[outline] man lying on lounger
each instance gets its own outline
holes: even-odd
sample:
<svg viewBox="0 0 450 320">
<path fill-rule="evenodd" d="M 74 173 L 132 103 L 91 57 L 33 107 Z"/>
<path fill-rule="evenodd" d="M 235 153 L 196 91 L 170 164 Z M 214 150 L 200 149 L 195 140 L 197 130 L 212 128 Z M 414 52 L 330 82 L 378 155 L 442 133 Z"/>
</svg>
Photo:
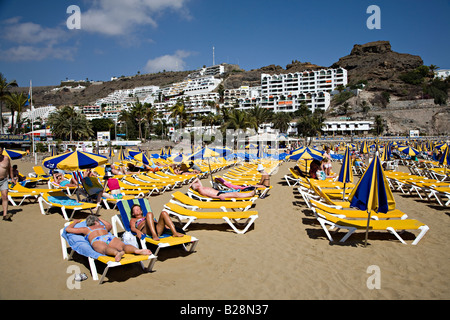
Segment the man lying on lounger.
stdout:
<svg viewBox="0 0 450 320">
<path fill-rule="evenodd" d="M 254 190 L 250 192 L 237 192 L 219 191 L 213 188 L 209 187 L 204 187 L 201 182 L 197 177 L 189 187 L 196 191 L 201 195 L 208 197 L 217 199 L 224 200 L 228 198 L 241 198 L 252 197 L 255 195 L 256 191 Z"/>
<path fill-rule="evenodd" d="M 66 232 L 85 235 L 85 239 L 90 243 L 93 249 L 101 254 L 115 257 L 115 261 L 119 262 L 125 253 L 133 254 L 152 255 L 151 251 L 147 249 L 139 249 L 131 245 L 126 245 L 118 238 L 114 236 L 109 232 L 112 228 L 112 225 L 106 221 L 94 215 L 91 215 L 86 218 L 86 227 L 77 228 L 73 227 L 82 220 L 75 220 L 66 228 Z"/>
</svg>

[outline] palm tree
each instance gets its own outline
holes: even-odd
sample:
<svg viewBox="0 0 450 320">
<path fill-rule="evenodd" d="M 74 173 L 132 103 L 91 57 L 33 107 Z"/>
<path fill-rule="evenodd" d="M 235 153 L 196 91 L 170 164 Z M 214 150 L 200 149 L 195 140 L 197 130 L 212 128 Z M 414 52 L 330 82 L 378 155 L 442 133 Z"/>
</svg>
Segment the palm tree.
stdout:
<svg viewBox="0 0 450 320">
<path fill-rule="evenodd" d="M 384 122 L 383 118 L 379 115 L 375 116 L 375 128 L 378 136 L 379 135 L 384 131 Z"/>
<path fill-rule="evenodd" d="M 225 129 L 236 129 L 234 130 L 240 129 L 245 130 L 249 128 L 254 127 L 254 121 L 248 116 L 247 112 L 241 110 L 235 109 L 234 109 L 230 112 L 228 120 L 223 125 Z"/>
<path fill-rule="evenodd" d="M 188 109 L 185 105 L 183 99 L 178 99 L 177 103 L 171 107 L 170 108 L 171 113 L 170 117 L 174 118 L 174 119 L 178 117 L 179 121 L 180 128 L 182 129 L 188 122 L 188 112 L 187 114 Z"/>
<path fill-rule="evenodd" d="M 65 106 L 65 107 L 50 114 L 47 123 L 50 127 L 53 135 L 55 136 L 55 138 L 72 140 L 87 139 L 93 136 L 94 134 L 91 123 L 89 122 L 83 114 L 76 112 L 74 108 L 69 106 Z"/>
<path fill-rule="evenodd" d="M 157 112 L 156 108 L 149 103 L 144 103 L 145 113 L 145 120 L 147 121 L 145 137 L 148 137 L 148 135 L 151 131 L 151 129 L 148 131 L 150 131 L 148 134 L 147 132 L 147 128 L 151 127 L 153 123 L 154 119 L 157 114 Z"/>
<path fill-rule="evenodd" d="M 3 115 L 3 100 L 4 102 L 6 96 L 9 95 L 9 89 L 13 87 L 18 87 L 16 80 L 9 82 L 7 80 L 3 75 L 4 74 L 0 73 L 0 114 Z M 3 133 L 4 120 L 3 117 L 0 117 L 0 133 Z"/>
<path fill-rule="evenodd" d="M 17 123 L 21 122 L 20 121 L 20 116 L 27 101 L 27 97 L 28 96 L 23 93 L 12 93 L 4 96 L 5 100 L 6 100 L 8 105 L 11 112 L 11 131 L 14 135 L 16 132 L 16 128 L 14 124 L 14 115 L 17 110 Z"/>
<path fill-rule="evenodd" d="M 138 98 L 135 104 L 131 110 L 131 113 L 134 118 L 138 123 L 139 134 L 139 138 L 142 142 L 142 125 L 141 127 L 142 122 L 145 118 L 145 112 L 146 107 L 140 102 Z"/>
<path fill-rule="evenodd" d="M 259 106 L 254 106 L 253 108 L 249 110 L 249 114 L 254 120 L 255 130 L 258 131 L 260 125 L 271 120 L 272 116 L 271 112 L 267 109 L 263 108 Z"/>
<path fill-rule="evenodd" d="M 274 115 L 272 118 L 273 127 L 274 129 L 278 129 L 280 132 L 285 133 L 288 131 L 291 118 L 290 114 L 282 112 L 279 112 L 275 114 Z"/>
<path fill-rule="evenodd" d="M 298 134 L 304 137 L 309 137 L 314 136 L 322 130 L 323 123 L 325 119 L 323 116 L 323 111 L 317 108 L 314 113 L 304 114 L 306 115 L 301 116 L 297 123 L 296 127 L 297 127 Z"/>
</svg>

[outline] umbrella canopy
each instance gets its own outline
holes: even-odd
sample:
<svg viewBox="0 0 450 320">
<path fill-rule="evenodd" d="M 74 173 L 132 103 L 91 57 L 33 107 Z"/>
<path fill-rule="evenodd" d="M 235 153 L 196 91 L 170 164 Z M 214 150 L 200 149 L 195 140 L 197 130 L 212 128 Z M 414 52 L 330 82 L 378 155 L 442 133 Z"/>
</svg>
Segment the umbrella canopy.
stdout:
<svg viewBox="0 0 450 320">
<path fill-rule="evenodd" d="M 297 150 L 292 153 L 289 157 L 290 160 L 309 159 L 313 158 L 314 159 L 319 160 L 319 161 L 323 159 L 322 153 L 319 151 L 308 147 L 304 147 Z"/>
<path fill-rule="evenodd" d="M 340 172 L 338 177 L 338 181 L 344 183 L 343 194 L 343 200 L 345 197 L 345 189 L 346 183 L 353 183 L 353 182 L 352 162 L 350 156 L 350 151 L 349 147 L 346 147 L 346 150 L 344 155 L 342 164 Z"/>
<path fill-rule="evenodd" d="M 369 152 L 368 142 L 367 141 L 363 141 L 360 147 L 360 153 L 363 154 L 368 154 Z"/>
<path fill-rule="evenodd" d="M 148 165 L 151 163 L 153 163 L 147 156 L 145 153 L 137 151 L 131 150 L 129 150 L 129 155 L 135 159 L 135 160 L 143 163 L 147 165 Z"/>
<path fill-rule="evenodd" d="M 189 160 L 189 156 L 187 156 L 181 153 L 177 154 L 179 155 L 174 155 L 170 157 L 170 161 L 171 160 L 176 163 L 188 162 Z"/>
<path fill-rule="evenodd" d="M 249 149 L 254 149 L 258 148 L 258 145 L 254 144 L 249 144 L 244 148 Z"/>
<path fill-rule="evenodd" d="M 370 215 L 372 210 L 379 213 L 387 213 L 387 212 L 395 209 L 395 200 L 384 173 L 378 154 L 373 159 L 356 186 L 353 190 L 348 198 L 351 207 L 356 207 L 361 210 L 366 210 L 368 213 L 367 227 L 366 231 L 365 246 L 367 243 L 368 230 L 370 222 Z"/>
<path fill-rule="evenodd" d="M 350 156 L 350 151 L 348 147 L 347 146 L 344 156 L 341 169 L 337 181 L 339 181 L 343 183 L 353 183 L 353 176 L 352 167 L 351 169 L 352 162 Z"/>
<path fill-rule="evenodd" d="M 224 156 L 224 157 L 228 155 L 233 153 L 233 150 L 229 148 L 225 147 L 226 148 L 222 147 L 217 147 L 213 148 L 210 148 L 214 151 L 220 154 L 220 156 Z"/>
<path fill-rule="evenodd" d="M 126 156 L 125 155 L 125 151 L 124 151 L 122 146 L 121 146 L 118 157 L 118 160 L 121 161 L 125 160 Z"/>
<path fill-rule="evenodd" d="M 207 158 L 212 157 L 220 156 L 220 154 L 211 149 L 207 147 L 206 147 L 192 154 L 189 158 L 190 160 Z"/>
<path fill-rule="evenodd" d="M 450 147 L 447 147 L 444 151 L 444 152 L 440 159 L 439 158 L 439 162 L 441 165 L 445 165 L 449 166 L 450 162 Z"/>
<path fill-rule="evenodd" d="M 46 168 L 53 169 L 57 168 L 65 170 L 72 171 L 83 169 L 92 168 L 108 163 L 108 158 L 100 155 L 86 152 L 76 151 L 72 152 L 64 153 L 59 155 L 47 158 L 43 160 L 43 164 Z"/>
<path fill-rule="evenodd" d="M 3 149 L 3 153 L 2 154 L 9 157 L 12 160 L 19 159 L 23 157 L 23 155 L 27 154 L 27 152 L 23 151 L 13 150 L 7 149 Z"/>
<path fill-rule="evenodd" d="M 438 144 L 434 147 L 437 149 L 443 150 L 449 146 L 447 143 L 441 143 L 439 144 Z"/>
<path fill-rule="evenodd" d="M 382 156 L 381 161 L 388 161 L 390 160 L 391 150 L 390 146 L 387 142 L 384 147 Z"/>
<path fill-rule="evenodd" d="M 419 151 L 416 149 L 412 147 L 408 146 L 401 146 L 403 147 L 399 147 L 398 150 L 406 154 L 411 156 L 415 156 L 415 155 L 419 154 Z"/>
</svg>

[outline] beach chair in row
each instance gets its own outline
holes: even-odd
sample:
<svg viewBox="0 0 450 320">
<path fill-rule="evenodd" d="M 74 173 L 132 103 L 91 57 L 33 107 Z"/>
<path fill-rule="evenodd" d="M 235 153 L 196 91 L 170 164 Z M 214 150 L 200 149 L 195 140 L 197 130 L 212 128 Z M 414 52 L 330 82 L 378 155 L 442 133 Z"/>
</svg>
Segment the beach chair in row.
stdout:
<svg viewBox="0 0 450 320">
<path fill-rule="evenodd" d="M 254 202 L 252 201 L 227 201 L 229 200 L 221 201 L 202 201 L 194 199 L 186 195 L 179 191 L 172 193 L 172 199 L 169 201 L 194 211 L 201 209 L 219 209 L 225 212 L 232 210 L 236 210 L 245 211 L 249 210 L 252 206 Z"/>
<path fill-rule="evenodd" d="M 125 254 L 119 262 L 115 261 L 114 257 L 110 256 L 105 256 L 95 251 L 83 235 L 67 233 L 65 229 L 70 223 L 68 221 L 60 231 L 60 237 L 62 249 L 63 259 L 70 260 L 75 252 L 80 255 L 88 258 L 91 273 L 93 280 L 98 281 L 100 285 L 103 281 L 108 271 L 111 268 L 135 263 L 139 263 L 142 269 L 147 272 L 152 271 L 153 266 L 157 258 L 155 254 L 149 255 L 143 255 Z M 106 265 L 100 279 L 99 279 L 95 262 L 97 261 Z M 87 227 L 84 220 L 75 225 L 75 227 Z M 144 260 L 149 262 L 147 267 L 144 266 Z M 68 251 L 68 246 L 71 250 L 69 255 Z"/>
<path fill-rule="evenodd" d="M 51 208 L 59 208 L 61 211 L 65 220 L 71 220 L 76 211 L 88 210 L 92 213 L 93 209 L 97 208 L 97 204 L 91 203 L 81 202 L 71 198 L 66 194 L 62 191 L 58 190 L 53 192 L 43 193 L 38 199 L 40 209 L 42 214 L 46 215 Z M 67 210 L 71 210 L 72 214 L 68 217 Z M 48 207 L 45 211 L 44 204 L 48 206 Z"/>
<path fill-rule="evenodd" d="M 186 235 L 182 237 L 173 237 L 169 229 L 159 236 L 159 241 L 153 240 L 151 236 L 147 235 L 143 238 L 139 240 L 142 248 L 147 248 L 146 242 L 157 247 L 154 253 L 157 256 L 160 249 L 180 245 L 188 252 L 194 252 L 195 248 L 198 243 L 198 239 L 192 236 Z M 140 206 L 143 212 L 143 215 L 146 216 L 148 212 L 151 212 L 151 208 L 148 199 L 140 198 L 141 199 L 123 200 L 118 203 L 119 214 L 112 217 L 113 234 L 118 237 L 118 226 L 120 226 L 123 230 L 131 232 L 130 223 L 132 206 L 136 204 Z M 187 250 L 187 246 L 190 246 L 190 250 Z"/>
<path fill-rule="evenodd" d="M 97 202 L 97 198 L 99 193 L 103 193 L 104 188 L 97 177 L 86 177 L 82 179 L 82 185 L 84 192 L 78 192 L 78 196 L 82 196 L 86 197 L 81 201 L 88 202 Z M 106 209 L 114 209 L 119 201 L 124 200 L 134 199 L 135 195 L 114 194 L 112 198 L 102 197 L 102 201 Z M 114 204 L 113 208 L 110 207 L 109 203 Z"/>
<path fill-rule="evenodd" d="M 164 193 L 165 191 L 173 189 L 173 185 L 171 184 L 166 183 L 158 181 L 150 182 L 146 182 L 140 181 L 133 177 L 127 177 L 129 176 L 122 178 L 122 180 L 125 184 L 129 185 L 143 189 L 146 189 L 151 190 L 151 194 L 155 193 L 158 194 Z"/>
<path fill-rule="evenodd" d="M 205 201 L 222 201 L 222 200 L 215 198 L 206 197 L 202 195 L 196 191 L 191 188 L 189 188 L 187 192 L 187 195 L 192 198 L 196 200 Z M 227 198 L 227 201 L 249 201 L 254 202 L 259 197 L 256 195 L 252 197 L 240 198 Z"/>
<path fill-rule="evenodd" d="M 41 166 L 34 166 L 33 169 L 34 173 L 30 173 L 27 175 L 31 178 L 35 178 L 40 180 L 38 181 L 44 182 L 50 180 L 51 176 L 52 175 L 47 174 Z"/>
<path fill-rule="evenodd" d="M 25 187 L 20 184 L 15 184 L 14 186 L 9 188 L 8 197 L 9 202 L 14 206 L 20 206 L 25 200 L 29 200 L 34 199 L 35 201 L 36 202 L 40 195 L 44 193 L 47 193 L 53 191 L 59 191 L 54 189 L 31 188 Z M 18 200 L 19 201 L 21 202 L 17 204 Z"/>
<path fill-rule="evenodd" d="M 173 202 L 169 202 L 163 207 L 167 212 L 177 218 L 177 219 L 182 226 L 182 230 L 186 230 L 189 225 L 194 221 L 198 219 L 222 219 L 227 222 L 230 227 L 238 234 L 243 234 L 248 231 L 250 227 L 258 217 L 258 212 L 256 211 L 235 212 L 205 211 L 194 211 L 181 206 Z M 183 226 L 183 220 L 187 220 L 187 221 Z M 245 219 L 245 221 L 241 222 L 240 219 Z"/>
<path fill-rule="evenodd" d="M 330 214 L 320 209 L 316 208 L 314 211 L 317 219 L 330 241 L 334 241 L 327 226 L 328 225 L 337 232 L 341 229 L 347 230 L 347 233 L 343 236 L 339 242 L 344 243 L 356 230 L 366 230 L 367 226 L 367 219 L 350 219 L 338 217 Z M 428 226 L 415 219 L 406 219 L 372 220 L 371 218 L 369 225 L 369 231 L 387 231 L 393 234 L 401 243 L 406 244 L 406 242 L 399 236 L 399 231 L 408 230 L 416 230 L 420 231 L 411 245 L 415 245 L 419 242 L 429 229 Z"/>
<path fill-rule="evenodd" d="M 328 205 L 324 202 L 313 199 L 309 199 L 311 204 L 311 208 L 314 212 L 317 208 L 318 209 L 340 218 L 357 219 L 362 219 L 368 217 L 367 211 L 361 210 L 355 208 L 345 209 L 339 209 L 333 206 Z M 371 213 L 371 219 L 377 220 L 388 219 L 399 219 L 403 220 L 408 218 L 408 215 L 400 210 L 396 209 L 385 213 L 380 213 L 373 211 Z"/>
</svg>

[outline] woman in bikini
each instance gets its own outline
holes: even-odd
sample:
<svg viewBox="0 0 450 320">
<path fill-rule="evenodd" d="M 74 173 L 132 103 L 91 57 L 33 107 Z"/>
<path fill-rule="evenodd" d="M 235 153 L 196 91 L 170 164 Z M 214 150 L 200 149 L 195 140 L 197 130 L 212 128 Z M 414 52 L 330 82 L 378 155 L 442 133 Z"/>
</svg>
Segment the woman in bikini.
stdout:
<svg viewBox="0 0 450 320">
<path fill-rule="evenodd" d="M 198 192 L 201 195 L 208 197 L 217 199 L 224 200 L 228 198 L 242 198 L 253 197 L 256 193 L 256 191 L 254 190 L 250 192 L 229 192 L 219 191 L 213 188 L 208 187 L 204 187 L 201 182 L 197 177 L 192 183 L 190 186 L 193 190 Z"/>
<path fill-rule="evenodd" d="M 84 234 L 86 239 L 91 245 L 93 249 L 101 254 L 115 257 L 115 261 L 119 262 L 125 253 L 135 254 L 149 255 L 153 253 L 147 249 L 139 249 L 131 245 L 126 245 L 118 238 L 112 235 L 110 232 L 112 225 L 106 221 L 93 215 L 89 215 L 86 220 L 86 227 L 76 228 L 75 225 L 82 220 L 75 220 L 66 228 L 66 232 L 77 234 Z"/>
<path fill-rule="evenodd" d="M 163 232 L 166 227 L 171 230 L 173 237 L 182 237 L 185 235 L 176 231 L 175 227 L 167 212 L 163 210 L 160 215 L 159 219 L 157 223 L 154 222 L 154 217 L 151 211 L 144 217 L 142 209 L 139 205 L 136 204 L 132 206 L 131 211 L 130 227 L 131 231 L 135 233 L 140 238 L 145 234 L 151 235 L 152 239 L 159 242 L 159 237 Z"/>
</svg>

